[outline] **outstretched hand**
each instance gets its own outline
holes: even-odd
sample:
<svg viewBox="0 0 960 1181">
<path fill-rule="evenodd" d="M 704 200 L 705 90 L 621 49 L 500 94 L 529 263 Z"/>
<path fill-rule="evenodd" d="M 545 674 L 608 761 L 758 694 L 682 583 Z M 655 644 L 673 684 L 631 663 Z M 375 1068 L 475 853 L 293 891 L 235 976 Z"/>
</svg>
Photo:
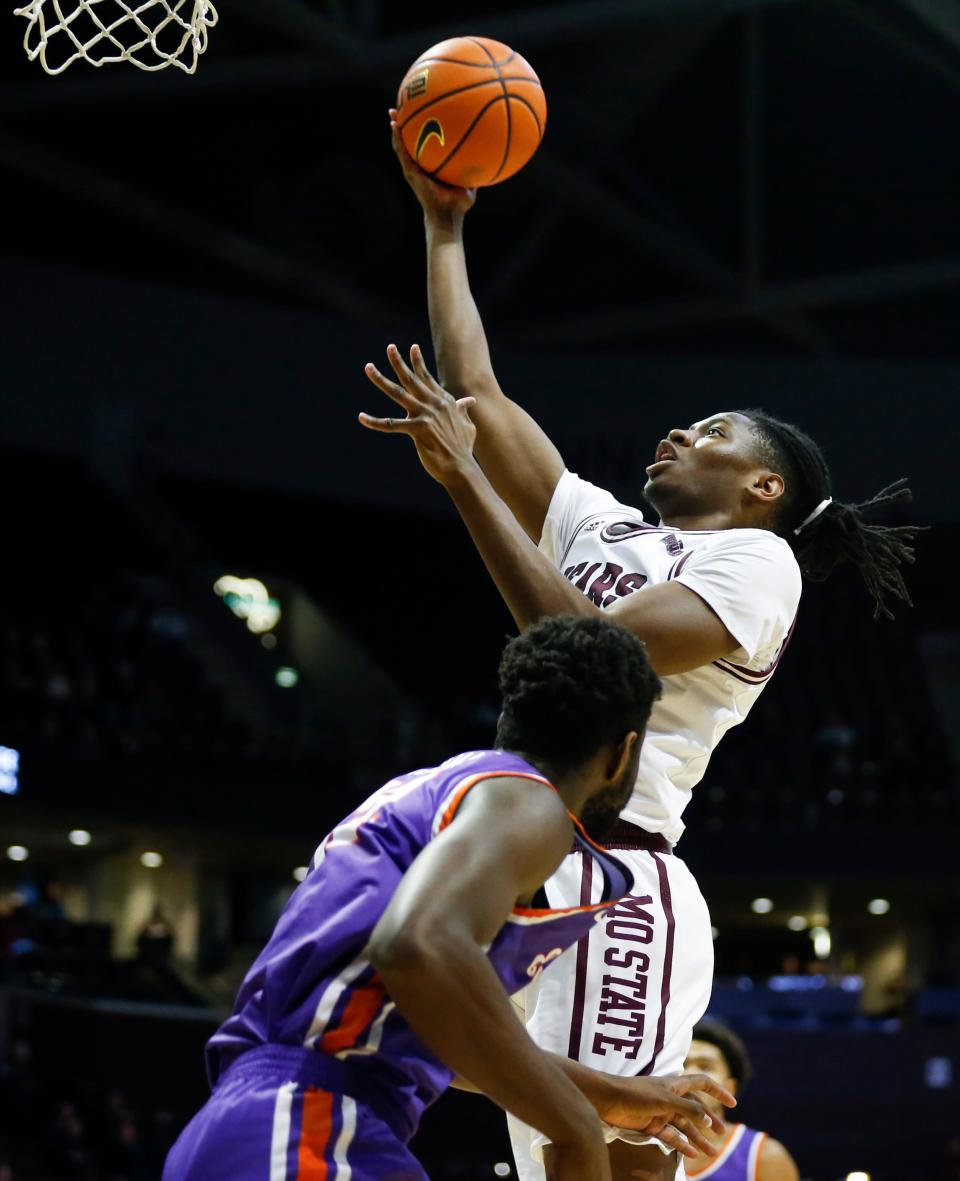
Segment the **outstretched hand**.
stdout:
<svg viewBox="0 0 960 1181">
<path fill-rule="evenodd" d="M 736 1103 L 734 1096 L 705 1074 L 676 1074 L 667 1076 L 622 1078 L 618 1080 L 620 1096 L 598 1113 L 604 1121 L 613 1126 L 642 1133 L 660 1140 L 669 1147 L 688 1157 L 694 1157 L 700 1152 L 714 1157 L 720 1149 L 718 1143 L 710 1134 L 720 1135 L 724 1128 L 723 1121 L 712 1114 L 696 1095 L 709 1095 L 726 1107 L 734 1107 Z"/>
<path fill-rule="evenodd" d="M 426 216 L 442 219 L 464 214 L 473 206 L 476 198 L 476 189 L 466 189 L 443 184 L 432 180 L 417 164 L 406 149 L 401 137 L 397 120 L 398 111 L 392 108 L 389 112 L 390 118 L 392 147 L 400 163 L 405 179 L 413 190 Z"/>
<path fill-rule="evenodd" d="M 392 344 L 387 347 L 387 357 L 398 381 L 389 380 L 370 362 L 365 367 L 365 373 L 372 383 L 406 411 L 405 418 L 381 418 L 362 412 L 358 416 L 361 424 L 368 429 L 384 433 L 408 434 L 414 441 L 422 465 L 433 478 L 444 484 L 474 464 L 473 447 L 477 432 L 468 412 L 477 400 L 473 397 L 455 398 L 434 379 L 426 366 L 419 346 L 415 344 L 410 348 L 410 366 L 406 363 L 397 347 Z"/>
</svg>

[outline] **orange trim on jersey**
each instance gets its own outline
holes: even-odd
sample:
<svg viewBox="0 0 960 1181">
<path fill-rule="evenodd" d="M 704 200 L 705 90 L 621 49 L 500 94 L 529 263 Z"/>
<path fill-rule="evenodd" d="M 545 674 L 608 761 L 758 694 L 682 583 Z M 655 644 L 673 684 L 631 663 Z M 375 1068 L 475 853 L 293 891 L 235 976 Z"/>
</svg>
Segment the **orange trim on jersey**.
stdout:
<svg viewBox="0 0 960 1181">
<path fill-rule="evenodd" d="M 296 1181 L 329 1181 L 331 1170 L 325 1156 L 330 1144 L 333 1128 L 333 1111 L 334 1095 L 312 1086 L 304 1091 L 301 1133 L 298 1148 Z"/>
<path fill-rule="evenodd" d="M 554 916 L 607 909 L 614 905 L 620 899 L 614 899 L 610 901 L 587 905 L 554 909 L 550 908 L 543 909 L 516 907 L 510 913 L 534 917 L 545 916 Z"/>
<path fill-rule="evenodd" d="M 383 1003 L 386 995 L 384 987 L 379 977 L 375 975 L 368 983 L 356 988 L 347 1004 L 337 1027 L 322 1036 L 319 1043 L 319 1050 L 331 1055 L 355 1046 L 360 1037 L 369 1027 Z"/>
<path fill-rule="evenodd" d="M 554 785 L 544 777 L 528 773 L 505 770 L 498 770 L 480 773 L 464 781 L 454 794 L 442 816 L 437 832 L 442 832 L 453 819 L 465 795 L 480 781 L 493 778 L 516 778 L 532 780 L 546 785 L 556 792 Z M 575 823 L 579 823 L 570 815 Z"/>
<path fill-rule="evenodd" d="M 718 1154 L 701 1169 L 695 1172 L 691 1171 L 689 1165 L 685 1162 L 686 1177 L 691 1181 L 695 1178 L 708 1176 L 717 1170 L 726 1160 L 729 1154 L 727 1150 L 732 1148 L 731 1142 L 744 1125 L 738 1124 L 731 1124 L 729 1132 L 719 1149 Z"/>
</svg>

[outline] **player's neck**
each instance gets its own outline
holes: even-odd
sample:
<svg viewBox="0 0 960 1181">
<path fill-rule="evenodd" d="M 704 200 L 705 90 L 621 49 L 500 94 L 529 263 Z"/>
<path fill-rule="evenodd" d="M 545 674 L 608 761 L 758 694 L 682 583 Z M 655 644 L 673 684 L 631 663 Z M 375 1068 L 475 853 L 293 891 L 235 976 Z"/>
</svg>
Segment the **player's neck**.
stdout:
<svg viewBox="0 0 960 1181">
<path fill-rule="evenodd" d="M 552 785 L 568 810 L 579 816 L 584 805 L 594 790 L 595 777 L 585 768 L 579 768 L 572 772 L 568 771 L 562 772 L 540 756 L 534 756 L 522 751 L 509 751 L 526 761 L 544 776 Z"/>
<path fill-rule="evenodd" d="M 667 512 L 660 518 L 660 526 L 681 532 L 688 531 L 719 531 L 735 528 L 744 527 L 744 523 L 739 519 L 739 515 L 726 511 L 717 511 L 708 513 L 695 513 Z"/>
</svg>

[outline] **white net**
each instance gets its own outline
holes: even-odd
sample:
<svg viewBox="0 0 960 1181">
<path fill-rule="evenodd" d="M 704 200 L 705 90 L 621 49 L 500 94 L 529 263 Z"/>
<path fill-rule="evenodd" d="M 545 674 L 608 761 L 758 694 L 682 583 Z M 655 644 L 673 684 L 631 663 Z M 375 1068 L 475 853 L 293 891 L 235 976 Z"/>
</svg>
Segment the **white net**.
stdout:
<svg viewBox="0 0 960 1181">
<path fill-rule="evenodd" d="M 217 11 L 209 0 L 34 0 L 13 11 L 29 21 L 23 45 L 31 61 L 39 59 L 46 73 L 59 74 L 81 58 L 93 66 L 125 62 L 151 72 L 174 66 L 190 74 L 195 72 L 199 57 L 207 48 L 208 32 L 217 22 Z"/>
</svg>

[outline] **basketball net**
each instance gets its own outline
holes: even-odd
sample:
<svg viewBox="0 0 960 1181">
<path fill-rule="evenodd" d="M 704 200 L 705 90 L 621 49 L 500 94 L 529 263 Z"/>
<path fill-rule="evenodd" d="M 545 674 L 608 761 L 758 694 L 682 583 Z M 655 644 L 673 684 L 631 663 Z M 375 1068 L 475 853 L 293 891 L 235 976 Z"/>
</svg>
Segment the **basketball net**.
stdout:
<svg viewBox="0 0 960 1181">
<path fill-rule="evenodd" d="M 174 66 L 191 75 L 196 71 L 199 56 L 207 49 L 208 30 L 217 24 L 218 16 L 211 0 L 33 0 L 14 11 L 29 21 L 24 40 L 24 47 L 31 61 L 38 59 L 47 74 L 59 74 L 81 58 L 93 66 L 126 62 L 151 73 Z"/>
</svg>

